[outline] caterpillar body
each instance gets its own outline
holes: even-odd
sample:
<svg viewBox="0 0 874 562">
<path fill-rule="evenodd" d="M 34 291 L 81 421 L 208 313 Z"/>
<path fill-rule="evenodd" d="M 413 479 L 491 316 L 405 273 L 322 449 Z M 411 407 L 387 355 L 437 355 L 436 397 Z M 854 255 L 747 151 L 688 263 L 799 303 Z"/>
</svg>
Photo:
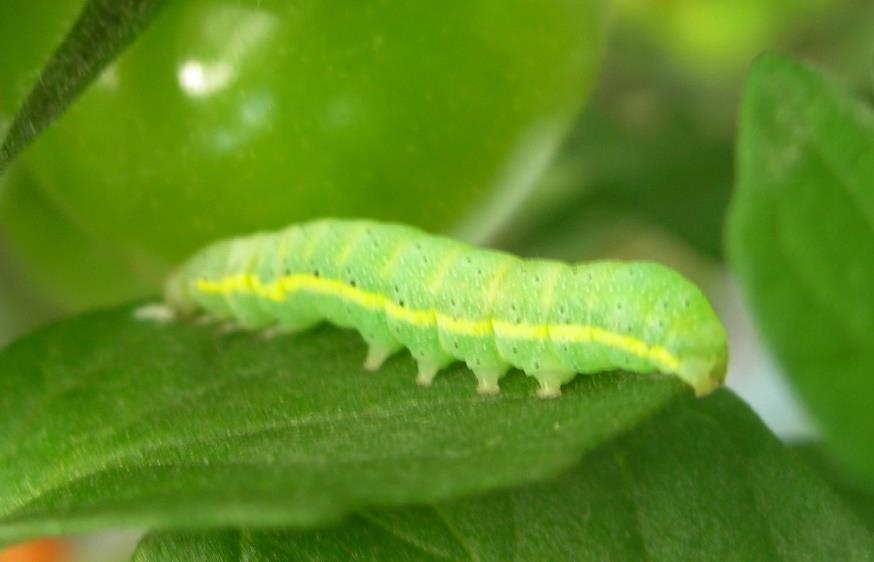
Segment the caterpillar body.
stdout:
<svg viewBox="0 0 874 562">
<path fill-rule="evenodd" d="M 572 265 L 550 260 L 524 260 L 504 252 L 481 249 L 401 225 L 358 220 L 325 219 L 289 227 L 277 233 L 261 233 L 214 243 L 192 257 L 169 278 L 165 288 L 165 303 L 178 313 L 187 315 L 200 309 L 217 318 L 232 320 L 248 330 L 275 327 L 292 331 L 304 330 L 324 321 L 358 330 L 369 347 L 364 366 L 376 371 L 388 357 L 406 347 L 418 363 L 418 383 L 428 386 L 438 371 L 456 361 L 464 361 L 476 376 L 480 394 L 498 393 L 498 381 L 513 366 L 538 380 L 538 396 L 553 397 L 577 374 L 616 370 L 677 375 L 699 394 L 707 393 L 723 381 L 727 360 L 726 333 L 708 301 L 694 285 L 672 270 L 651 262 L 600 261 Z"/>
</svg>

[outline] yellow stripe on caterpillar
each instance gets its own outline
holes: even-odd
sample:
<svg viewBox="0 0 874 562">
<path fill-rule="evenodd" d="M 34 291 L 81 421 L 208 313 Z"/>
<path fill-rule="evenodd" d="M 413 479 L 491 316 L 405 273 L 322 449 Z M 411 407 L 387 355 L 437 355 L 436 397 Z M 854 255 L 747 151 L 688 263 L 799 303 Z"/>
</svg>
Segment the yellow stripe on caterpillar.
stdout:
<svg viewBox="0 0 874 562">
<path fill-rule="evenodd" d="M 194 282 L 195 289 L 205 294 L 226 295 L 231 293 L 252 294 L 277 302 L 285 300 L 289 294 L 302 291 L 335 296 L 370 310 L 384 309 L 387 314 L 398 320 L 417 326 L 433 326 L 439 321 L 444 329 L 458 335 L 471 336 L 485 336 L 494 333 L 511 338 L 541 341 L 551 338 L 556 340 L 575 343 L 595 343 L 623 351 L 640 358 L 651 361 L 668 371 L 676 371 L 680 365 L 679 359 L 663 347 L 650 345 L 636 338 L 594 326 L 579 324 L 544 324 L 514 323 L 477 319 L 453 318 L 432 309 L 417 309 L 401 306 L 382 295 L 361 289 L 339 280 L 329 279 L 309 274 L 297 274 L 285 275 L 267 284 L 254 274 L 233 274 L 217 280 L 199 279 Z"/>
</svg>

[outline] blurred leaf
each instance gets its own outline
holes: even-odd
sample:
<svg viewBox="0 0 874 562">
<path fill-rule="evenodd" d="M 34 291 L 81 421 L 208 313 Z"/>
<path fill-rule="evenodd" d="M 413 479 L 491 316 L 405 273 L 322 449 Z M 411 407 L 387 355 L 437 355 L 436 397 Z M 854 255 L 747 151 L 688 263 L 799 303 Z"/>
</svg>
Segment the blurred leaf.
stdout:
<svg viewBox="0 0 874 562">
<path fill-rule="evenodd" d="M 535 205 L 529 205 L 503 234 L 501 243 L 525 254 L 540 254 L 556 245 L 590 245 L 615 219 L 640 219 L 663 228 L 708 257 L 722 257 L 722 224 L 731 189 L 734 133 L 733 110 L 714 110 L 714 105 L 734 107 L 734 92 L 721 90 L 718 96 L 701 84 L 692 85 L 654 53 L 614 40 L 608 49 L 604 75 L 585 114 L 541 184 Z"/>
<path fill-rule="evenodd" d="M 872 54 L 871 31 L 874 26 L 874 4 L 866 0 L 840 0 L 825 13 L 818 17 L 816 23 L 808 28 L 793 41 L 792 52 L 825 68 L 840 76 L 857 91 L 869 100 L 874 96 L 874 83 L 871 72 L 871 58 Z"/>
<path fill-rule="evenodd" d="M 762 330 L 828 437 L 827 446 L 874 488 L 874 350 L 874 168 L 874 114 L 817 73 L 787 59 L 771 56 L 760 59 L 751 71 L 743 105 L 739 143 L 739 179 L 728 226 L 731 260 Z"/>
<path fill-rule="evenodd" d="M 624 432 L 686 389 L 672 378 L 616 374 L 578 377 L 559 401 L 535 399 L 533 381 L 515 373 L 505 380 L 501 397 L 477 396 L 473 375 L 459 366 L 446 372 L 427 390 L 414 384 L 415 367 L 408 356 L 395 357 L 377 374 L 363 372 L 364 345 L 351 333 L 328 329 L 266 341 L 252 334 L 218 335 L 214 328 L 189 324 L 157 325 L 134 320 L 129 307 L 70 319 L 12 344 L 0 354 L 0 542 L 114 526 L 184 527 L 285 525 L 294 527 L 321 524 L 367 506 L 430 501 L 517 484 L 550 476 L 576 462 L 583 453 Z"/>
<path fill-rule="evenodd" d="M 751 53 L 760 52 L 768 35 L 782 43 L 852 75 L 854 84 L 870 87 L 870 39 L 874 6 L 865 0 L 805 1 L 802 7 L 795 1 L 727 3 L 700 2 L 691 0 L 667 3 L 650 0 L 632 0 L 613 3 L 613 23 L 599 80 L 585 114 L 537 192 L 537 199 L 509 224 L 502 243 L 527 254 L 588 256 L 604 241 L 606 229 L 628 229 L 624 222 L 632 221 L 660 228 L 710 258 L 722 258 L 724 220 L 734 178 L 734 151 L 741 68 L 746 69 Z M 751 43 L 728 41 L 722 44 L 737 52 L 731 65 L 702 64 L 703 74 L 688 72 L 682 52 L 678 58 L 666 49 L 667 43 L 684 40 L 685 33 L 707 42 L 728 38 L 724 34 L 755 32 L 755 20 L 767 14 L 769 33 Z M 687 47 L 688 56 L 708 58 L 706 49 Z M 663 36 L 655 42 L 642 33 L 641 25 Z M 733 28 L 725 23 L 746 14 L 745 21 Z M 557 246 L 577 249 L 572 252 L 551 250 Z"/>
<path fill-rule="evenodd" d="M 350 518 L 343 526 L 309 533 L 251 531 L 152 534 L 143 541 L 134 557 L 135 562 L 305 560 L 454 560 L 507 561 L 665 560 L 776 561 L 869 560 L 874 544 L 872 537 L 840 500 L 792 455 L 788 453 L 741 401 L 724 389 L 701 401 L 688 397 L 636 429 L 631 434 L 586 456 L 580 465 L 553 481 L 428 507 L 369 512 Z"/>
<path fill-rule="evenodd" d="M 70 31 L 42 71 L 39 79 L 14 118 L 0 148 L 0 174 L 6 169 L 14 157 L 20 152 L 72 102 L 98 75 L 103 68 L 110 62 L 146 28 L 166 0 L 89 0 Z"/>
</svg>

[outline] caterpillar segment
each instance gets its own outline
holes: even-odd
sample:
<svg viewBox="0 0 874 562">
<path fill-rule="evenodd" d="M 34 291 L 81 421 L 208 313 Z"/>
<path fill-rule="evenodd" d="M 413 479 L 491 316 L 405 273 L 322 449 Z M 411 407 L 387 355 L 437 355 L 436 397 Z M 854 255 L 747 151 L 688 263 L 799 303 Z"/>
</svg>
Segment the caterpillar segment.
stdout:
<svg viewBox="0 0 874 562">
<path fill-rule="evenodd" d="M 389 225 L 385 228 L 375 229 L 369 223 L 361 222 L 351 229 L 339 250 L 336 256 L 337 270 L 333 275 L 349 289 L 344 299 L 355 328 L 369 346 L 364 365 L 365 369 L 372 371 L 378 370 L 386 359 L 402 349 L 403 345 L 390 330 L 385 310 L 385 300 L 383 296 L 388 289 L 387 271 L 408 242 L 419 237 L 420 232 L 397 225 Z"/>
<path fill-rule="evenodd" d="M 495 394 L 499 392 L 498 382 L 510 368 L 510 363 L 499 353 L 491 319 L 493 307 L 501 290 L 502 282 L 508 271 L 522 261 L 511 255 L 492 251 L 467 249 L 455 256 L 442 279 L 439 289 L 434 295 L 435 309 L 442 311 L 436 315 L 437 326 L 441 347 L 455 357 L 465 362 L 476 376 L 478 392 L 482 394 Z M 469 319 L 468 311 L 480 309 L 485 320 L 478 321 Z"/>
<path fill-rule="evenodd" d="M 478 393 L 498 393 L 500 380 L 513 367 L 538 380 L 540 397 L 555 397 L 576 374 L 620 370 L 639 373 L 660 373 L 678 376 L 702 395 L 723 381 L 727 359 L 725 331 L 706 299 L 695 286 L 668 268 L 653 263 L 604 261 L 573 265 L 548 260 L 524 260 L 506 253 L 480 249 L 402 225 L 371 222 L 325 219 L 290 227 L 273 234 L 262 233 L 215 243 L 189 259 L 167 282 L 164 299 L 171 308 L 186 315 L 201 310 L 220 320 L 233 320 L 245 329 L 295 332 L 307 329 L 323 321 L 357 330 L 369 346 L 364 368 L 377 371 L 386 359 L 406 347 L 418 363 L 417 383 L 428 386 L 442 368 L 462 360 L 476 375 Z"/>
<path fill-rule="evenodd" d="M 548 324 L 551 309 L 554 303 L 556 285 L 567 266 L 561 263 L 539 260 L 533 260 L 516 263 L 503 278 L 491 317 L 498 354 L 511 364 L 537 379 L 540 385 L 539 394 L 545 397 L 557 395 L 561 384 L 573 378 L 574 374 L 556 357 L 549 337 Z"/>
</svg>

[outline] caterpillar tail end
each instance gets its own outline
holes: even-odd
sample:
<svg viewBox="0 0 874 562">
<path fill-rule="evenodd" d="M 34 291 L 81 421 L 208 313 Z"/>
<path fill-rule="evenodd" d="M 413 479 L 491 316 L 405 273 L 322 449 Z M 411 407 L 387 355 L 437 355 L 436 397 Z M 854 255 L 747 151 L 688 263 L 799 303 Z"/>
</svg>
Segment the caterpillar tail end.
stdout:
<svg viewBox="0 0 874 562">
<path fill-rule="evenodd" d="M 723 355 L 715 359 L 699 359 L 701 358 L 688 359 L 682 364 L 677 375 L 692 387 L 696 396 L 701 397 L 711 393 L 723 383 L 725 379 L 727 367 L 727 355 Z"/>
</svg>

